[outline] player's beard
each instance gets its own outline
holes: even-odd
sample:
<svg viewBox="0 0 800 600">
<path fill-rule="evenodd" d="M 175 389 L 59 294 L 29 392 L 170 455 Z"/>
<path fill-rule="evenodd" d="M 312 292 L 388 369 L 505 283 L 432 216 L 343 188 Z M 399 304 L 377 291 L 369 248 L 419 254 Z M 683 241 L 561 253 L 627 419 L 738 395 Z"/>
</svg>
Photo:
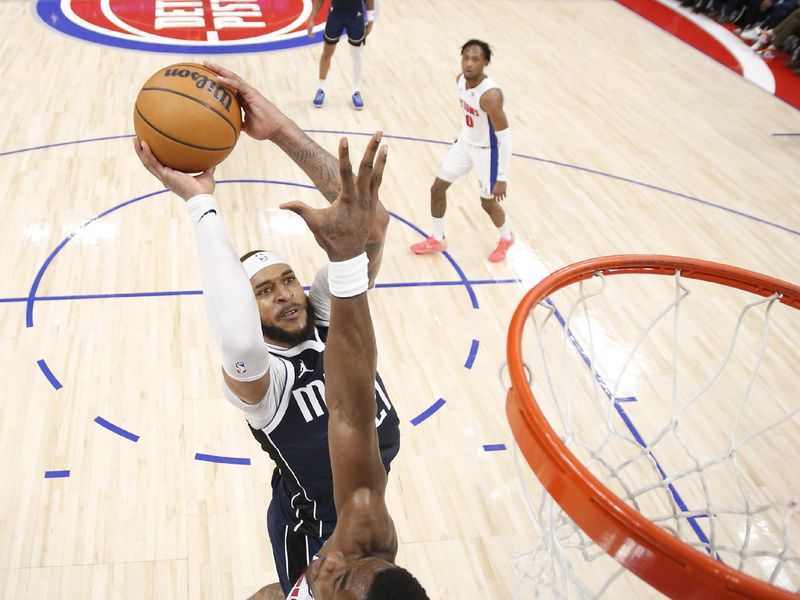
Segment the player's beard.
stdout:
<svg viewBox="0 0 800 600">
<path fill-rule="evenodd" d="M 305 327 L 299 331 L 293 332 L 275 325 L 267 325 L 262 321 L 261 326 L 264 337 L 271 342 L 276 342 L 280 344 L 287 344 L 291 347 L 311 338 L 315 323 L 316 317 L 314 308 L 311 302 L 306 298 L 305 306 L 307 319 Z"/>
</svg>

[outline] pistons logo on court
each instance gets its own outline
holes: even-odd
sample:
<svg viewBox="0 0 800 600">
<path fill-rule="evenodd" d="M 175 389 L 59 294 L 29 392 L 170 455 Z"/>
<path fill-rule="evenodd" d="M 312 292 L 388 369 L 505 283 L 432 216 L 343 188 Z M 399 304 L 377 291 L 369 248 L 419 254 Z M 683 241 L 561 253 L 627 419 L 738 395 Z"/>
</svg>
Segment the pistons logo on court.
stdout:
<svg viewBox="0 0 800 600">
<path fill-rule="evenodd" d="M 325 7 L 318 12 L 313 39 L 307 36 L 306 27 L 314 0 L 37 0 L 37 12 L 43 22 L 61 32 L 80 39 L 106 45 L 143 51 L 217 54 L 226 53 L 261 52 L 304 45 L 319 41 L 327 12 Z"/>
</svg>

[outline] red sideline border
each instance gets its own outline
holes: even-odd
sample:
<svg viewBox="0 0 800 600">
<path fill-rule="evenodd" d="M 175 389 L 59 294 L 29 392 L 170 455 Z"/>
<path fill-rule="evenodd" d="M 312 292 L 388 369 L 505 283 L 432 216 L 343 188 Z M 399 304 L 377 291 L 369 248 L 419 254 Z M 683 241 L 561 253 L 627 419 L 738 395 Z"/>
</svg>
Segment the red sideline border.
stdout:
<svg viewBox="0 0 800 600">
<path fill-rule="evenodd" d="M 742 69 L 735 57 L 711 35 L 677 12 L 655 0 L 615 0 L 621 5 L 643 17 L 734 71 L 741 75 Z M 775 95 L 794 107 L 800 110 L 800 77 L 783 64 L 790 58 L 783 52 L 778 52 L 774 58 L 765 59 L 765 63 L 771 70 L 775 79 L 776 89 Z"/>
</svg>

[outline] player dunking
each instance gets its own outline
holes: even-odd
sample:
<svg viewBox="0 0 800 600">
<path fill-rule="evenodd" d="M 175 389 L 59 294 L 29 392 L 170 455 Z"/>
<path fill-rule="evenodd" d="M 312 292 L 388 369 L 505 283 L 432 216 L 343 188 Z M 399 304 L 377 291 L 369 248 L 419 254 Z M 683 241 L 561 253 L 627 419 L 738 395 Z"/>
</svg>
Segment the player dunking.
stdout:
<svg viewBox="0 0 800 600">
<path fill-rule="evenodd" d="M 351 51 L 353 82 L 352 105 L 357 110 L 362 110 L 364 106 L 360 85 L 365 41 L 375 19 L 374 0 L 332 0 L 324 31 L 324 43 L 319 65 L 319 78 L 318 87 L 313 102 L 314 107 L 320 108 L 324 105 L 326 81 L 332 58 L 341 35 L 346 30 Z M 307 30 L 309 36 L 313 35 L 314 20 L 324 0 L 315 0 L 308 23 Z"/>
<path fill-rule="evenodd" d="M 267 514 L 268 530 L 281 585 L 271 584 L 257 597 L 270 599 L 285 595 L 334 530 L 337 518 L 331 462 L 328 452 L 329 380 L 324 369 L 327 336 L 332 303 L 326 267 L 317 274 L 307 297 L 288 262 L 274 252 L 256 251 L 239 259 L 226 232 L 213 194 L 214 188 L 213 169 L 195 177 L 161 166 L 146 145 L 137 143 L 136 150 L 145 167 L 167 187 L 184 199 L 194 228 L 207 314 L 221 355 L 226 398 L 245 413 L 251 433 L 276 463 L 272 479 L 272 497 Z M 238 91 L 245 112 L 244 130 L 256 139 L 272 141 L 297 163 L 331 203 L 340 193 L 337 160 L 310 139 L 276 107 L 234 73 L 207 62 L 207 66 L 219 74 L 219 80 Z M 399 420 L 377 373 L 372 381 L 372 421 L 383 467 L 386 471 L 399 448 Z M 388 217 L 386 209 L 379 202 L 366 229 L 365 257 L 371 288 L 380 264 Z M 371 144 L 377 152 L 378 140 Z"/>
<path fill-rule="evenodd" d="M 514 244 L 514 238 L 506 222 L 505 212 L 500 203 L 506 196 L 508 175 L 512 150 L 511 133 L 503 106 L 503 95 L 498 85 L 484 73 L 484 68 L 490 63 L 492 51 L 487 43 L 473 38 L 461 47 L 461 60 L 462 72 L 457 78 L 459 102 L 463 112 L 461 131 L 445 157 L 431 189 L 431 209 L 433 234 L 425 240 L 412 245 L 411 250 L 417 254 L 446 251 L 447 241 L 444 232 L 444 216 L 447 204 L 446 191 L 455 180 L 474 169 L 479 179 L 481 204 L 498 230 L 500 238 L 496 248 L 489 256 L 490 262 L 501 262 L 505 260 L 507 251 Z"/>
</svg>

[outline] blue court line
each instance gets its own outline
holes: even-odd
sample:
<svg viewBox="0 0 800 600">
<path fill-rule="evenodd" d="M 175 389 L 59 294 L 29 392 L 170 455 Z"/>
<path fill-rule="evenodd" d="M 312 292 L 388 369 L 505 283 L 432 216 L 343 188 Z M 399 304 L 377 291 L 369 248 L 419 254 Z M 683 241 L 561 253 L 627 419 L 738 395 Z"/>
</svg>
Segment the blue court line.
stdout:
<svg viewBox="0 0 800 600">
<path fill-rule="evenodd" d="M 149 193 L 126 201 L 104 211 L 93 217 L 80 226 L 61 241 L 58 245 L 48 256 L 38 271 L 36 275 L 29 291 L 26 312 L 26 327 L 33 327 L 33 306 L 37 291 L 46 270 L 60 250 L 74 237 L 84 228 L 93 222 L 102 218 L 130 204 L 158 195 L 165 193 L 167 189 L 163 189 L 158 191 Z"/>
<path fill-rule="evenodd" d="M 751 215 L 735 209 L 679 192 L 673 191 L 663 187 L 639 181 L 625 177 L 603 172 L 598 170 L 553 160 L 540 158 L 528 155 L 514 154 L 514 156 L 576 170 L 594 175 L 597 175 L 664 193 L 706 206 L 710 207 L 773 227 L 780 229 L 792 234 L 800 236 L 800 230 L 795 230 L 780 224 L 772 222 L 762 218 Z"/>
<path fill-rule="evenodd" d="M 65 247 L 67 243 L 83 229 L 92 223 L 124 207 L 139 201 L 159 195 L 167 192 L 169 190 L 163 189 L 125 201 L 102 212 L 86 221 L 62 240 L 48 256 L 37 272 L 28 294 L 26 310 L 26 327 L 33 327 L 33 308 L 37 297 L 36 293 L 46 270 L 60 251 Z M 216 184 L 239 183 L 250 183 L 283 185 L 312 190 L 316 189 L 313 185 L 275 180 L 245 179 L 227 179 L 217 181 Z M 461 279 L 467 290 L 474 308 L 478 308 L 477 299 L 470 283 L 466 278 L 462 269 L 449 254 L 445 253 L 447 258 Z M 390 215 L 424 235 L 421 229 L 391 211 Z"/>
<path fill-rule="evenodd" d="M 128 431 L 106 420 L 99 416 L 98 416 L 93 420 L 98 424 L 112 432 L 134 442 L 138 442 L 139 436 Z"/>
<path fill-rule="evenodd" d="M 468 369 L 472 368 L 479 346 L 479 341 L 473 338 L 472 342 L 468 357 L 464 366 Z"/>
<path fill-rule="evenodd" d="M 520 283 L 522 280 L 515 278 L 509 278 L 505 279 L 470 280 L 468 279 L 445 281 L 413 282 L 377 283 L 375 288 L 393 288 L 416 287 L 458 286 L 462 285 L 467 286 L 497 284 Z"/>
<path fill-rule="evenodd" d="M 506 444 L 500 443 L 498 444 L 484 444 L 483 447 L 484 451 L 488 452 L 501 451 L 507 450 Z"/>
<path fill-rule="evenodd" d="M 568 327 L 564 318 L 549 297 L 545 299 L 545 303 L 552 308 L 554 315 L 566 332 L 570 342 L 579 354 L 609 400 L 613 397 L 612 391 L 599 372 L 595 370 L 590 359 L 572 332 Z M 624 397 L 613 400 L 613 405 L 618 414 L 636 441 L 646 452 L 648 456 L 653 462 L 663 480 L 667 480 L 668 476 L 632 421 L 620 403 L 628 401 L 634 397 Z M 705 546 L 706 551 L 710 554 L 712 553 L 710 541 L 704 531 L 697 522 L 697 516 L 687 517 L 690 526 L 694 531 L 696 535 Z M 678 507 L 684 512 L 691 512 L 674 485 L 670 482 L 667 487 Z M 721 560 L 718 554 L 714 554 L 717 560 Z"/>
<path fill-rule="evenodd" d="M 616 402 L 636 402 L 638 401 L 636 397 L 637 396 L 630 396 L 626 397 L 617 397 L 613 400 Z"/>
<path fill-rule="evenodd" d="M 450 145 L 454 142 L 407 136 L 396 135 L 384 133 L 382 137 L 384 139 L 394 139 L 406 141 L 410 141 L 430 143 L 442 145 Z M 341 131 L 336 130 L 306 129 L 304 133 L 315 133 L 330 134 L 352 136 L 372 137 L 373 133 Z"/>
<path fill-rule="evenodd" d="M 174 290 L 172 291 L 130 292 L 99 294 L 71 294 L 47 296 L 38 296 L 34 297 L 34 302 L 104 299 L 131 298 L 160 297 L 202 295 L 202 290 Z M 431 287 L 446 286 L 460 286 L 465 285 L 464 281 L 458 280 L 451 281 L 406 282 L 384 283 L 377 283 L 375 288 Z M 509 278 L 507 279 L 481 280 L 469 280 L 469 285 L 483 285 L 520 283 L 519 279 Z M 28 302 L 30 298 L 26 297 L 16 297 L 0 298 L 0 304 L 11 303 Z M 304 290 L 308 292 L 309 286 L 304 286 Z"/>
<path fill-rule="evenodd" d="M 573 164 L 517 153 L 512 153 L 516 157 L 541 162 L 609 178 L 654 190 L 725 211 L 732 214 L 800 236 L 800 231 L 730 208 L 685 194 L 629 178 Z M 36 150 L 40 150 L 67 145 L 134 137 L 134 133 L 115 136 L 110 136 L 65 142 L 0 152 L 0 157 L 8 155 Z M 384 133 L 384 138 L 416 142 L 430 143 L 442 145 L 449 145 L 453 142 L 416 137 L 395 135 Z M 316 133 L 370 137 L 373 133 L 315 129 L 306 129 L 305 133 Z M 800 133 L 789 132 L 785 133 L 773 133 L 772 136 L 793 136 L 800 135 Z M 244 182 L 257 180 L 239 180 Z"/>
<path fill-rule="evenodd" d="M 451 256 L 448 251 L 442 253 L 449 262 L 461 279 L 466 288 L 470 298 L 473 308 L 478 309 L 479 305 L 474 291 L 469 281 L 466 277 L 463 271 L 456 261 Z M 409 221 L 390 211 L 391 215 L 426 238 L 428 235 L 421 229 Z"/>
<path fill-rule="evenodd" d="M 443 398 L 439 398 L 429 407 L 423 411 L 418 415 L 410 420 L 412 425 L 417 426 L 421 423 L 427 419 L 440 409 L 446 402 Z"/>
<path fill-rule="evenodd" d="M 222 456 L 199 453 L 195 453 L 195 460 L 208 462 L 229 464 L 244 465 L 250 465 L 251 463 L 250 458 L 242 458 Z"/>
<path fill-rule="evenodd" d="M 46 363 L 44 359 L 40 359 L 36 362 L 40 368 L 42 372 L 51 384 L 55 390 L 61 389 L 62 385 L 59 381 L 54 375 Z"/>
<path fill-rule="evenodd" d="M 55 478 L 65 478 L 70 476 L 70 470 L 54 470 L 50 471 L 44 471 L 44 479 Z"/>
<path fill-rule="evenodd" d="M 108 136 L 57 143 L 13 150 L 0 152 L 0 157 L 20 153 L 46 149 L 69 145 L 74 145 L 92 142 L 103 141 L 135 137 L 135 134 L 123 134 L 125 135 Z"/>
</svg>

